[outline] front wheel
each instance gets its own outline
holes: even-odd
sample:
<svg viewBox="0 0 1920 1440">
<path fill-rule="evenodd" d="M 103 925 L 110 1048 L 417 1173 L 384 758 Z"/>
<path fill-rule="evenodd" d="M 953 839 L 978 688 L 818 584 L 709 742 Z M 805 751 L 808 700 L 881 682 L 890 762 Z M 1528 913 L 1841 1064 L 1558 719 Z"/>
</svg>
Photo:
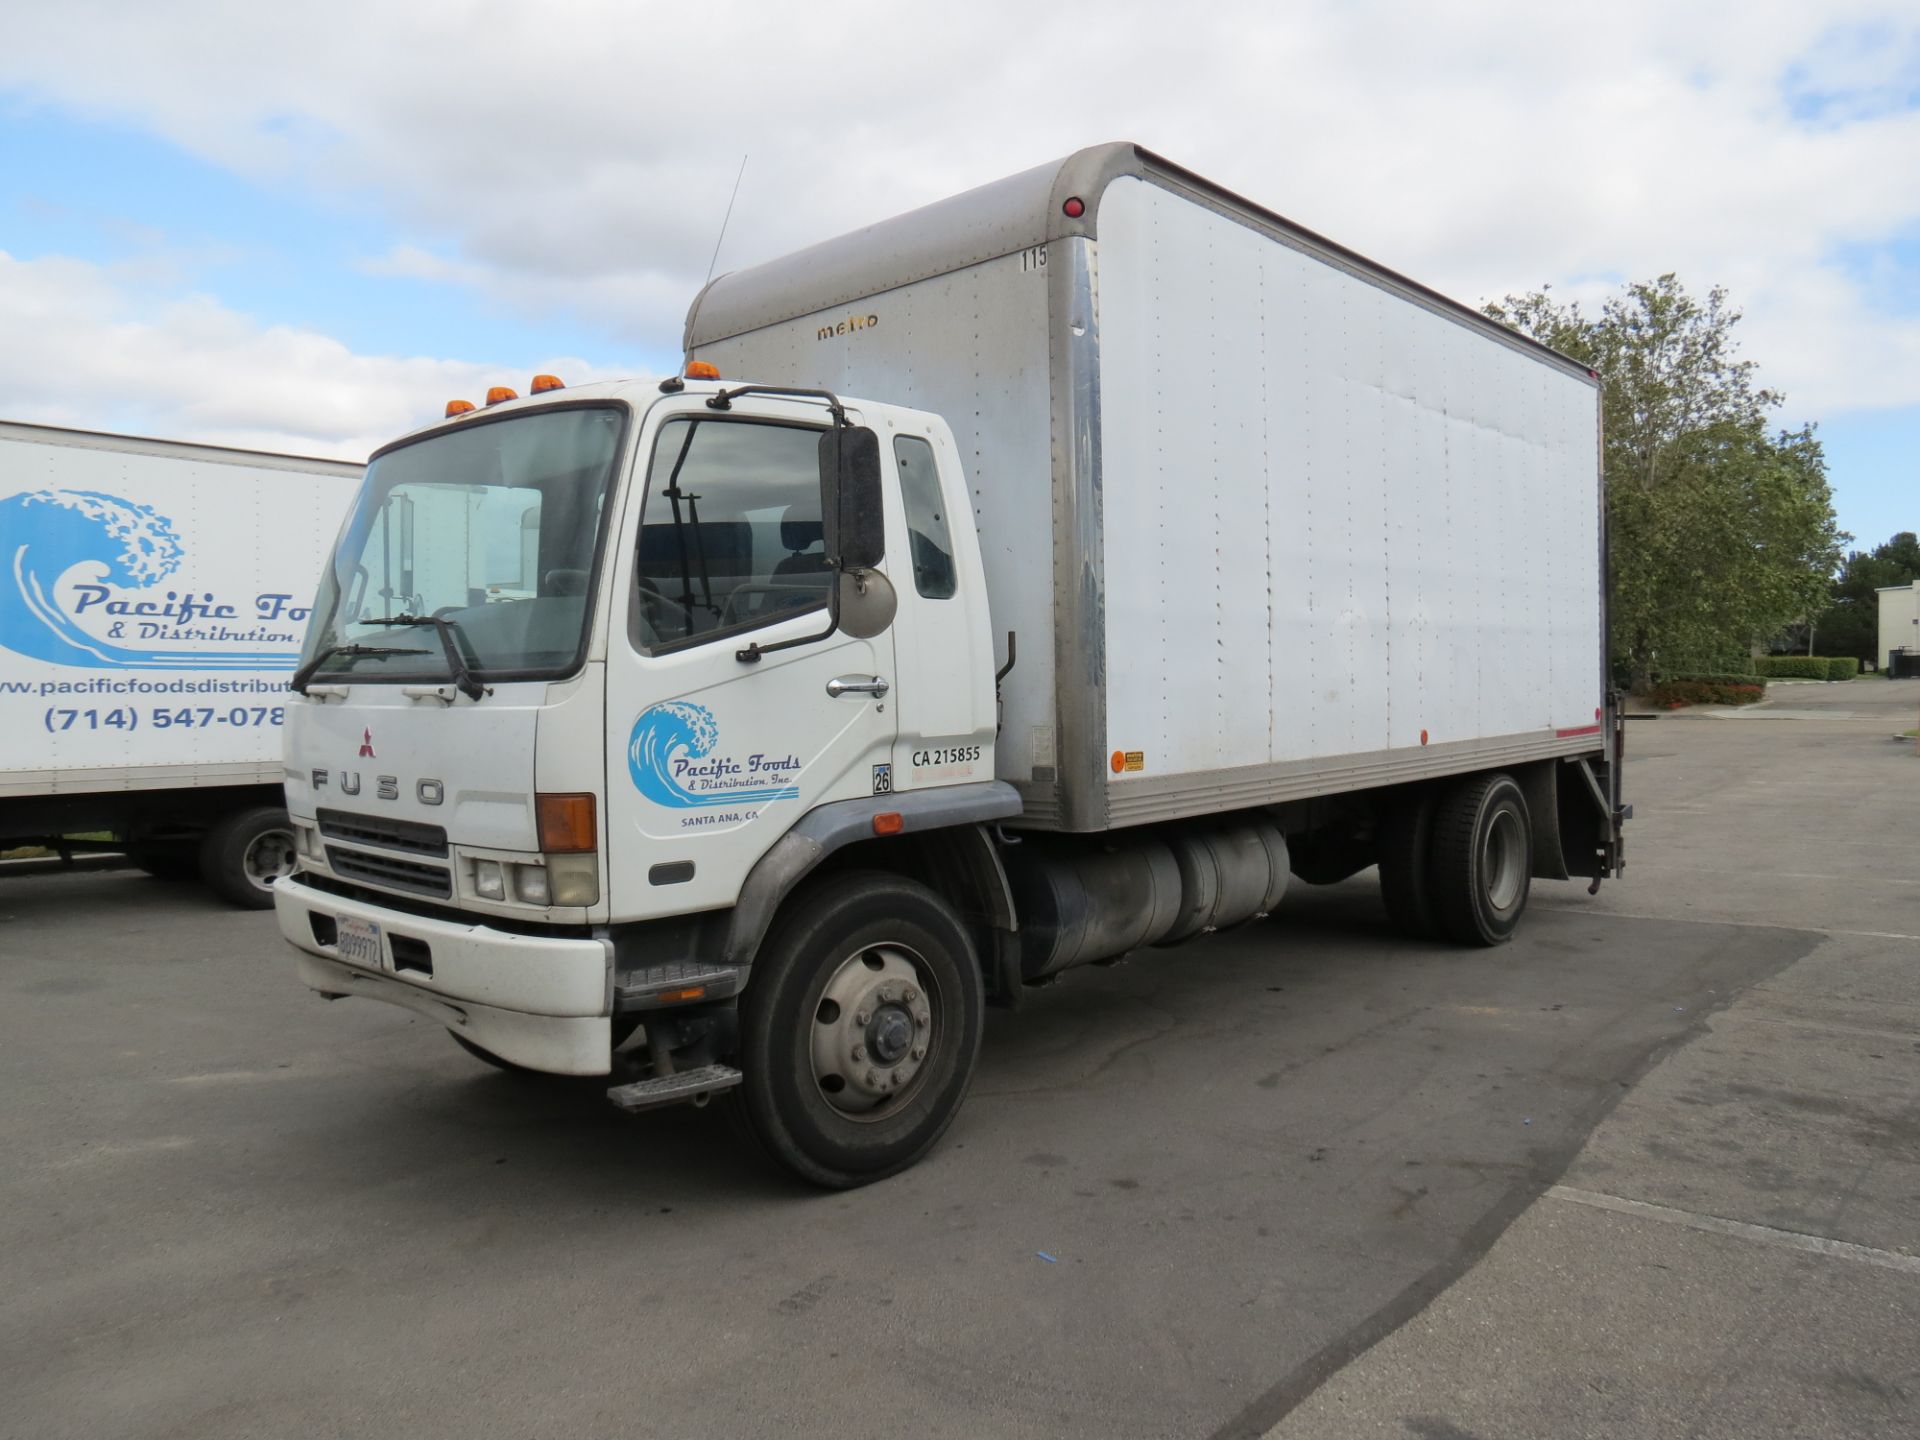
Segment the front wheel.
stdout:
<svg viewBox="0 0 1920 1440">
<path fill-rule="evenodd" d="M 230 814 L 215 824 L 203 840 L 199 858 L 202 877 L 212 890 L 235 905 L 250 909 L 268 909 L 273 907 L 272 885 L 276 880 L 294 871 L 295 845 L 291 824 L 284 809 L 263 806 Z"/>
<path fill-rule="evenodd" d="M 1530 817 L 1520 786 L 1505 772 L 1465 776 L 1439 798 L 1432 817 L 1431 858 L 1428 885 L 1434 917 L 1445 936 L 1463 944 L 1491 946 L 1510 940 L 1529 899 L 1532 845 Z"/>
<path fill-rule="evenodd" d="M 984 1017 L 984 985 L 974 948 L 953 910 L 926 886 L 886 873 L 853 873 L 825 880 L 800 899 L 761 949 L 740 1006 L 739 1060 L 744 1079 L 732 1098 L 748 1130 L 772 1160 L 801 1179 L 827 1188 L 850 1188 L 899 1172 L 921 1158 L 948 1128 L 966 1095 L 976 1063 Z"/>
</svg>

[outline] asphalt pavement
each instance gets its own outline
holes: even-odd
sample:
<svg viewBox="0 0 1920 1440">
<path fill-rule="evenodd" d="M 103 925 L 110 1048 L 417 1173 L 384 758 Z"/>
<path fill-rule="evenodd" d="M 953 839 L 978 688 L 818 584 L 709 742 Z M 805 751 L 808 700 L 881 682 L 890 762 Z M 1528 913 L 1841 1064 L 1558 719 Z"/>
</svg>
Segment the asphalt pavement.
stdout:
<svg viewBox="0 0 1920 1440">
<path fill-rule="evenodd" d="M 1920 884 L 1912 866 L 1920 762 L 1890 742 L 1893 682 L 1858 682 L 1805 700 L 1817 719 L 1670 717 L 1633 723 L 1631 871 L 1592 899 L 1577 885 L 1541 884 L 1520 939 L 1497 952 L 1408 943 L 1387 930 L 1370 877 L 1290 895 L 1282 917 L 1171 952 L 1074 973 L 991 1020 L 974 1095 L 943 1146 L 911 1173 L 851 1194 L 818 1195 L 758 1168 L 710 1110 L 621 1116 L 591 1083 L 515 1079 L 487 1069 L 422 1020 L 358 1000 L 327 1004 L 301 988 L 270 920 L 125 871 L 0 878 L 0 1434 L 27 1436 L 1024 1436 L 1302 1435 L 1891 1434 L 1913 1428 L 1920 1277 L 1896 1263 L 1916 1250 L 1915 1083 L 1920 1071 Z"/>
</svg>

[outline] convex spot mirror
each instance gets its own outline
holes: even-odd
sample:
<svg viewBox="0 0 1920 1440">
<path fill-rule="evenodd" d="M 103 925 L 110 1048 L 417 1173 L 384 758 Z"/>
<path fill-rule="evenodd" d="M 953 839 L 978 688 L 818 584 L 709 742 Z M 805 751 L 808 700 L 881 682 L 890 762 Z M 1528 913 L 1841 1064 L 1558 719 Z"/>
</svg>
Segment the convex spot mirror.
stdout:
<svg viewBox="0 0 1920 1440">
<path fill-rule="evenodd" d="M 836 578 L 838 589 L 838 630 L 850 636 L 861 639 L 872 638 L 885 632 L 893 621 L 897 608 L 897 595 L 886 575 L 874 568 L 841 572 Z"/>
<path fill-rule="evenodd" d="M 829 563 L 842 572 L 870 570 L 883 560 L 885 552 L 879 437 L 868 427 L 837 427 L 822 436 L 819 451 L 824 547 Z"/>
</svg>

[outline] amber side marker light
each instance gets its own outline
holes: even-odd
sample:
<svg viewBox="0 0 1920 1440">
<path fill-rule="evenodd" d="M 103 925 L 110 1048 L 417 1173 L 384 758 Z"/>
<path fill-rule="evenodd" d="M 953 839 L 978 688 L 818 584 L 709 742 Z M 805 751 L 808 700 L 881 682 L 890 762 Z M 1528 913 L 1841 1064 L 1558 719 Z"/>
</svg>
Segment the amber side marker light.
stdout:
<svg viewBox="0 0 1920 1440">
<path fill-rule="evenodd" d="M 691 380 L 719 380 L 721 376 L 718 366 L 709 361 L 689 361 L 684 370 L 684 378 Z"/>
<path fill-rule="evenodd" d="M 537 394 L 565 388 L 564 383 L 559 377 L 549 374 L 538 374 L 533 377 L 530 388 L 530 393 Z"/>
<path fill-rule="evenodd" d="M 597 845 L 595 798 L 592 793 L 546 793 L 536 795 L 536 815 L 539 849 L 546 854 L 575 854 L 595 851 Z"/>
<path fill-rule="evenodd" d="M 872 829 L 877 836 L 890 836 L 902 833 L 904 828 L 903 815 L 899 812 L 883 812 L 873 816 Z"/>
<path fill-rule="evenodd" d="M 489 388 L 486 398 L 486 403 L 489 407 L 504 402 L 514 400 L 518 398 L 517 392 L 509 387 L 501 386 Z"/>
<path fill-rule="evenodd" d="M 452 418 L 473 412 L 477 408 L 472 402 L 461 399 L 454 399 L 447 402 L 444 413 L 446 418 Z"/>
</svg>

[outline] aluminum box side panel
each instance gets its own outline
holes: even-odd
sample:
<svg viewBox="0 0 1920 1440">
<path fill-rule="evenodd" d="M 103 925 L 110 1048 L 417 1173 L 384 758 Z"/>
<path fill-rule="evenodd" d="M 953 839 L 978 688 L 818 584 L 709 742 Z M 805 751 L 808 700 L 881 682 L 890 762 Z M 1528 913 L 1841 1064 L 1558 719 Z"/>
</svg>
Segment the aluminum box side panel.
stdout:
<svg viewBox="0 0 1920 1440">
<path fill-rule="evenodd" d="M 1102 196 L 1099 256 L 1102 505 L 1104 509 L 1107 749 L 1142 753 L 1144 769 L 1115 777 L 1110 802 L 1122 822 L 1128 784 L 1201 790 L 1217 772 L 1285 766 L 1294 794 L 1319 765 L 1345 772 L 1349 759 L 1582 729 L 1598 719 L 1601 639 L 1595 386 L 1578 376 L 1218 212 L 1139 179 L 1119 178 Z"/>
<path fill-rule="evenodd" d="M 7 423 L 0 426 L 0 686 L 0 793 L 14 796 L 278 781 L 285 695 L 327 549 L 361 483 L 361 466 Z M 178 602 L 190 596 L 195 611 L 182 616 Z"/>
<path fill-rule="evenodd" d="M 1048 272 L 1037 255 L 1022 251 L 859 299 L 853 308 L 862 323 L 852 328 L 845 305 L 700 345 L 699 353 L 730 379 L 829 388 L 837 393 L 933 412 L 948 421 L 969 487 L 990 602 L 996 663 L 1005 663 L 1005 633 L 1018 633 L 1018 662 L 1004 682 L 995 778 L 1012 781 L 1047 805 L 1056 767 L 1053 467 L 1049 386 Z"/>
</svg>

